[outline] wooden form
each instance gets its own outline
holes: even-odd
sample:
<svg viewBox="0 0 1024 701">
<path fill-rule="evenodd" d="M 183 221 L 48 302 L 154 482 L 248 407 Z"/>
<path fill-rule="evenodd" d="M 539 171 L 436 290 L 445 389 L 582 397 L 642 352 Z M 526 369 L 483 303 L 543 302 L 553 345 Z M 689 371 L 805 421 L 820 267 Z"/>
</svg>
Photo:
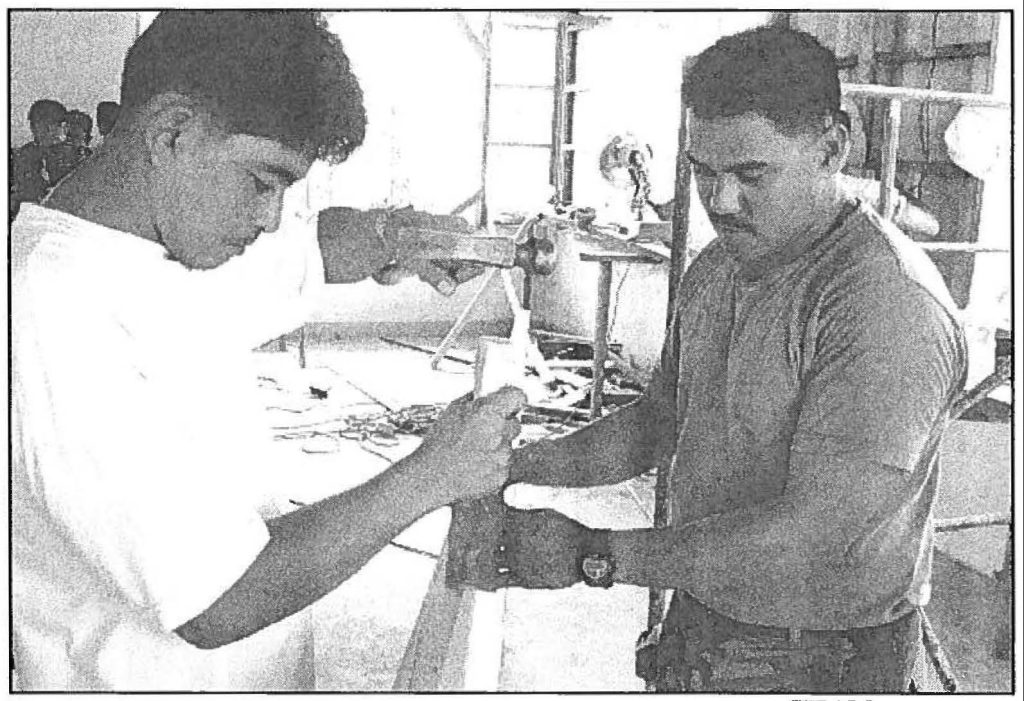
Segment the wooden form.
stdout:
<svg viewBox="0 0 1024 701">
<path fill-rule="evenodd" d="M 484 592 L 448 586 L 449 549 L 447 544 L 443 549 L 400 665 L 393 687 L 395 692 L 446 691 L 497 691 L 501 660 L 501 622 L 504 611 L 504 592 Z"/>
<path fill-rule="evenodd" d="M 480 591 L 467 584 L 472 578 L 461 567 L 463 554 L 480 544 L 497 544 L 503 525 L 503 503 L 500 495 L 461 501 L 452 505 L 452 518 L 447 538 L 405 652 L 393 687 L 394 691 L 461 691 L 494 692 L 498 690 L 503 640 L 502 623 L 505 607 L 506 590 Z M 519 338 L 505 339 L 485 337 L 480 339 L 475 367 L 474 395 L 482 396 L 506 384 L 520 384 L 524 375 L 525 348 Z"/>
</svg>

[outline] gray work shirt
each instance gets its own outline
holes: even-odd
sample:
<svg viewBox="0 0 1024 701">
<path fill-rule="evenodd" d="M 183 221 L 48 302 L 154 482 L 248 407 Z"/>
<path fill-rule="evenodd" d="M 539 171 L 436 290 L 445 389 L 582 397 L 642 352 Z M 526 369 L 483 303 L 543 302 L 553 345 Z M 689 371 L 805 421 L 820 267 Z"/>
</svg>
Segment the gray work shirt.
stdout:
<svg viewBox="0 0 1024 701">
<path fill-rule="evenodd" d="M 676 468 L 671 499 L 675 524 L 764 502 L 782 496 L 790 470 L 827 472 L 829 460 L 860 461 L 909 473 L 910 481 L 895 507 L 885 511 L 864 503 L 865 520 L 849 538 L 845 550 L 880 576 L 859 592 L 857 584 L 813 627 L 830 628 L 874 625 L 890 621 L 929 598 L 932 532 L 930 516 L 938 479 L 936 450 L 952 401 L 964 387 L 967 354 L 953 303 L 940 275 L 923 250 L 870 208 L 858 201 L 839 225 L 760 273 L 744 270 L 716 240 L 697 258 L 679 283 L 674 321 L 648 395 L 672 414 L 672 389 L 662 368 L 678 367 L 675 407 Z"/>
</svg>

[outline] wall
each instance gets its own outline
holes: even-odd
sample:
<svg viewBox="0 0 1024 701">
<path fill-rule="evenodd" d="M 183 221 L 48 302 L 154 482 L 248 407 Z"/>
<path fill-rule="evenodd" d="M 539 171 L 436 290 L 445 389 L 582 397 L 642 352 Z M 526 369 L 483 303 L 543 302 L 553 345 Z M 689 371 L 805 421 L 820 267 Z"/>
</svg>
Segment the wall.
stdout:
<svg viewBox="0 0 1024 701">
<path fill-rule="evenodd" d="M 32 139 L 27 120 L 28 109 L 35 100 L 49 98 L 58 100 L 70 109 L 79 109 L 95 117 L 95 105 L 102 100 L 118 100 L 121 68 L 124 54 L 136 37 L 136 12 L 81 12 L 11 11 L 9 19 L 10 80 L 9 84 L 11 105 L 9 138 L 11 146 L 18 146 Z"/>
</svg>

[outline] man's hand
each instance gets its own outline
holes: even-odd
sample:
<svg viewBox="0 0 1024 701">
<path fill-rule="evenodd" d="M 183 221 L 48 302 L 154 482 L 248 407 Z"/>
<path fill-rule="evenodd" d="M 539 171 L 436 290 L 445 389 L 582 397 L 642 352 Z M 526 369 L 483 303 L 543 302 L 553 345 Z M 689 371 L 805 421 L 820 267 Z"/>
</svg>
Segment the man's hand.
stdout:
<svg viewBox="0 0 1024 701">
<path fill-rule="evenodd" d="M 552 510 L 521 510 L 509 508 L 506 515 L 506 556 L 510 571 L 510 585 L 534 589 L 557 589 L 571 586 L 581 581 L 580 560 L 588 529 L 578 522 Z"/>
<path fill-rule="evenodd" d="M 378 283 L 384 285 L 391 285 L 413 276 L 430 285 L 437 291 L 446 296 L 453 294 L 459 285 L 482 274 L 485 270 L 484 266 L 451 261 L 404 260 L 400 250 L 396 255 L 394 261 L 377 272 L 373 276 Z M 395 232 L 402 228 L 425 229 L 453 232 L 459 232 L 469 235 L 472 229 L 468 222 L 459 215 L 439 215 L 417 210 L 411 207 L 403 207 L 390 212 L 388 218 L 388 229 L 384 236 L 390 242 L 394 241 Z"/>
<path fill-rule="evenodd" d="M 332 284 L 357 282 L 372 276 L 379 284 L 392 285 L 414 275 L 447 296 L 453 294 L 459 285 L 483 273 L 483 266 L 451 261 L 402 260 L 401 252 L 396 250 L 395 235 L 400 228 L 418 228 L 470 233 L 472 228 L 462 217 L 448 215 L 434 215 L 407 207 L 395 210 L 377 209 L 366 211 L 345 207 L 331 207 L 321 211 L 318 216 L 318 240 L 324 264 L 325 281 Z"/>
<path fill-rule="evenodd" d="M 404 262 L 400 261 L 386 266 L 373 275 L 375 281 L 383 285 L 392 285 L 413 276 L 430 285 L 438 292 L 446 296 L 451 296 L 461 284 L 482 274 L 486 268 L 482 265 L 452 261 L 429 261 L 416 260 Z"/>
<path fill-rule="evenodd" d="M 497 491 L 507 480 L 511 443 L 519 434 L 521 427 L 517 415 L 526 405 L 526 395 L 515 387 L 504 387 L 496 392 L 480 398 L 455 401 L 444 410 L 415 453 L 417 463 L 424 472 L 421 476 L 427 488 L 439 490 L 442 504 Z"/>
</svg>

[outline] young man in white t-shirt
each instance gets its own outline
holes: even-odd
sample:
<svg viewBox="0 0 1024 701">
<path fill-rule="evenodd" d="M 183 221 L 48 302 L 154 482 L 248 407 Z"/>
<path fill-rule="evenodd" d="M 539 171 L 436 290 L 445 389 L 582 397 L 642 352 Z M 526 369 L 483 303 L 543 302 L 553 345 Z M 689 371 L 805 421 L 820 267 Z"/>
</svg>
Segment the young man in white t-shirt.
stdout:
<svg viewBox="0 0 1024 701">
<path fill-rule="evenodd" d="M 301 323 L 309 291 L 325 280 L 315 228 L 281 213 L 286 189 L 304 176 L 315 158 L 342 160 L 363 141 L 366 120 L 359 86 L 338 40 L 312 12 L 162 12 L 125 57 L 118 125 L 93 156 L 63 181 L 43 206 L 27 205 L 12 231 L 12 589 L 14 658 L 22 688 L 36 690 L 260 690 L 309 688 L 312 661 L 308 637 L 295 615 L 355 573 L 392 538 L 427 512 L 462 498 L 490 492 L 504 483 L 523 394 L 511 389 L 450 407 L 412 455 L 355 489 L 281 516 L 268 503 L 263 477 L 274 467 L 241 368 L 251 348 Z"/>
</svg>

